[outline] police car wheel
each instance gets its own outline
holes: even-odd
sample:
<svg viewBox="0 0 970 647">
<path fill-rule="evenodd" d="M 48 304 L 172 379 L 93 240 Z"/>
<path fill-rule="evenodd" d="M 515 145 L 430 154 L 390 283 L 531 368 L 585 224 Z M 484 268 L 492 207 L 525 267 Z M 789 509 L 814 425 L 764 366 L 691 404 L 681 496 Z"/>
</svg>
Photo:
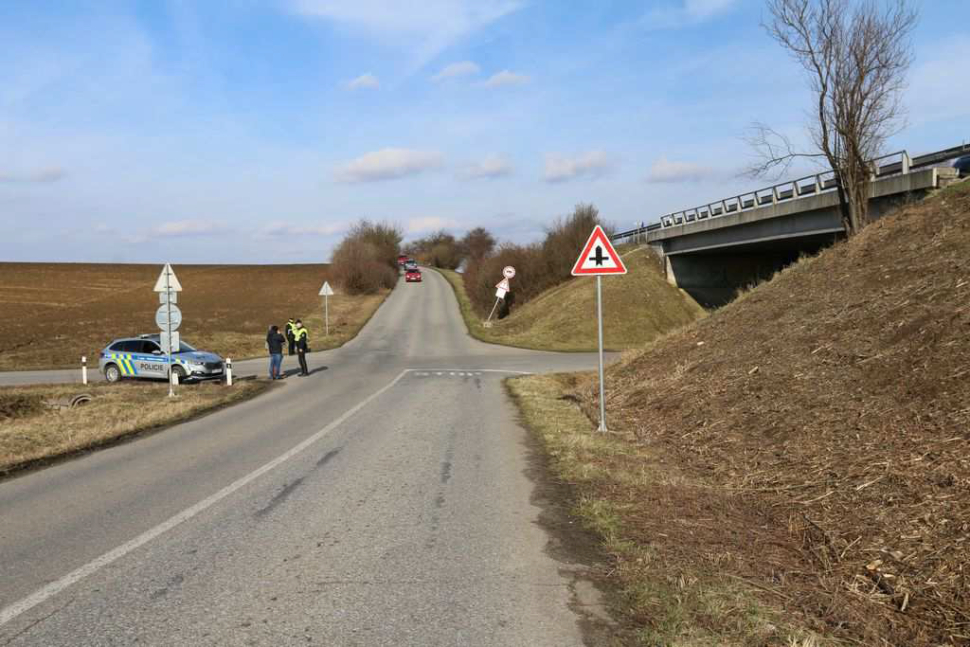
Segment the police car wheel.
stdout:
<svg viewBox="0 0 970 647">
<path fill-rule="evenodd" d="M 184 382 L 186 378 L 186 372 L 183 367 L 178 366 L 173 367 L 173 371 L 177 377 L 180 383 Z"/>
<path fill-rule="evenodd" d="M 121 374 L 120 370 L 117 366 L 113 364 L 109 364 L 105 369 L 105 379 L 110 383 L 115 383 L 121 380 Z"/>
</svg>

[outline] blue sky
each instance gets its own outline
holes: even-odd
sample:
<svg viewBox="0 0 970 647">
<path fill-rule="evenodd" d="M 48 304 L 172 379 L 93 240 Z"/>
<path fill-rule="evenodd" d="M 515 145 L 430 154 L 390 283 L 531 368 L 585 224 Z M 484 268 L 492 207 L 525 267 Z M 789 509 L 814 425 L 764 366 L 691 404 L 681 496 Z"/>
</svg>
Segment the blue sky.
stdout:
<svg viewBox="0 0 970 647">
<path fill-rule="evenodd" d="M 765 6 L 760 0 L 670 0 L 654 2 L 483 0 L 426 0 L 414 4 L 385 0 L 261 0 L 108 2 L 7 0 L 0 10 L 0 261 L 221 262 L 267 263 L 324 261 L 349 224 L 362 217 L 398 223 L 411 238 L 443 226 L 457 233 L 482 224 L 502 239 L 529 241 L 541 235 L 544 226 L 582 201 L 597 204 L 606 219 L 624 228 L 638 220 L 654 221 L 664 213 L 768 184 L 736 177 L 752 155 L 741 138 L 752 121 L 764 121 L 800 140 L 808 98 L 800 71 L 759 26 Z M 921 19 L 913 38 L 916 56 L 906 96 L 909 122 L 890 144 L 917 153 L 970 141 L 970 89 L 963 63 L 970 49 L 970 4 L 963 0 L 920 2 Z"/>
</svg>

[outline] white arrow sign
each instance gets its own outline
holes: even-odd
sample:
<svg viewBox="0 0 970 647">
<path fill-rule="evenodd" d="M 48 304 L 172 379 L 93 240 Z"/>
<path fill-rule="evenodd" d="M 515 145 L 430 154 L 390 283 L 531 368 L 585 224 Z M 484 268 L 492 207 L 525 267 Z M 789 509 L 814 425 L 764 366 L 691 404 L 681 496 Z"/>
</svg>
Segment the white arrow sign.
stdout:
<svg viewBox="0 0 970 647">
<path fill-rule="evenodd" d="M 329 283 L 325 281 L 325 282 L 319 292 L 319 296 L 332 296 L 335 294 Z"/>
<path fill-rule="evenodd" d="M 183 290 L 170 264 L 167 263 L 163 269 L 156 282 L 154 289 L 155 292 L 179 292 Z"/>
</svg>

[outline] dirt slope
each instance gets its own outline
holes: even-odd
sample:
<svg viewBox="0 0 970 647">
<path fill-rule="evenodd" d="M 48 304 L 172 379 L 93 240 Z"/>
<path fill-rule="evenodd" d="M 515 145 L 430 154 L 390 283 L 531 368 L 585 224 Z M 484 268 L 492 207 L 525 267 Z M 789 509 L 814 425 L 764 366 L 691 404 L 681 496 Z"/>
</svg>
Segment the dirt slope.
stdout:
<svg viewBox="0 0 970 647">
<path fill-rule="evenodd" d="M 685 293 L 667 283 L 656 259 L 646 250 L 628 250 L 624 259 L 628 269 L 628 275 L 603 278 L 604 344 L 608 350 L 621 350 L 641 346 L 667 332 L 704 316 L 705 311 Z M 597 349 L 597 331 L 595 278 L 576 278 L 549 290 L 520 307 L 514 307 L 511 316 L 495 321 L 491 329 L 482 328 L 476 316 L 466 316 L 466 322 L 474 335 L 486 341 L 542 350 L 592 351 Z M 520 275 L 512 281 L 514 289 L 516 281 L 529 280 Z M 450 274 L 452 281 L 458 275 Z"/>
<path fill-rule="evenodd" d="M 629 442 L 657 457 L 649 468 L 665 475 L 646 489 L 603 481 L 600 493 L 623 511 L 624 535 L 651 549 L 658 559 L 650 568 L 688 584 L 728 578 L 750 583 L 756 595 L 818 633 L 852 645 L 970 645 L 970 183 L 965 182 L 869 226 L 859 236 L 796 265 L 712 315 L 629 357 L 607 372 L 610 427 L 625 431 Z M 577 391 L 589 416 L 596 418 L 595 385 L 587 381 Z"/>
</svg>

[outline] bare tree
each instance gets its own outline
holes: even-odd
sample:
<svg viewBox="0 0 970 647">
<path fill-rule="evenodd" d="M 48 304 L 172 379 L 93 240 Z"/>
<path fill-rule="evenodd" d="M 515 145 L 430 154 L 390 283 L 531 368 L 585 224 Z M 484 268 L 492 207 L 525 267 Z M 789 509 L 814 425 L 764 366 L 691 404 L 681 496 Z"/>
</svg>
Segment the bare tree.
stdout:
<svg viewBox="0 0 970 647">
<path fill-rule="evenodd" d="M 872 160 L 880 155 L 886 141 L 901 128 L 904 113 L 901 97 L 907 71 L 913 59 L 909 36 L 917 21 L 917 13 L 906 0 L 767 0 L 771 19 L 765 26 L 769 35 L 786 49 L 805 69 L 814 99 L 808 126 L 814 151 L 798 151 L 789 139 L 762 123 L 755 123 L 747 140 L 759 154 L 761 160 L 749 170 L 754 176 L 786 171 L 797 158 L 814 158 L 826 161 L 836 175 L 842 219 L 848 235 L 856 234 L 868 222 L 868 202 L 874 170 Z"/>
</svg>

